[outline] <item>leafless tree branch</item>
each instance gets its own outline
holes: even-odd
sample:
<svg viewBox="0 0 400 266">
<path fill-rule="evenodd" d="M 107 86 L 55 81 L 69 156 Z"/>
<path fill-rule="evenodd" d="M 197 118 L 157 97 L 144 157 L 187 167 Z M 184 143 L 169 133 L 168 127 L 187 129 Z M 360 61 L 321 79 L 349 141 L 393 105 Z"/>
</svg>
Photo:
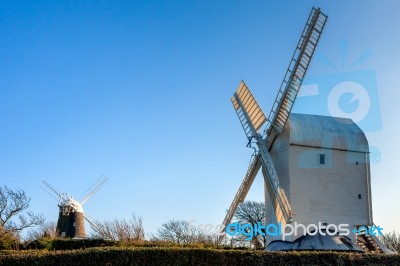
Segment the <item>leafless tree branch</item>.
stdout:
<svg viewBox="0 0 400 266">
<path fill-rule="evenodd" d="M 8 237 L 8 235 L 17 235 L 21 231 L 27 228 L 34 227 L 43 224 L 44 219 L 43 215 L 37 214 L 27 210 L 29 206 L 30 199 L 23 190 L 19 189 L 13 190 L 7 187 L 8 186 L 0 187 L 0 240 L 3 238 Z"/>
<path fill-rule="evenodd" d="M 220 242 L 220 237 L 216 234 L 207 234 L 202 230 L 198 227 L 189 225 L 191 224 L 187 221 L 181 220 L 171 220 L 161 225 L 159 229 L 158 227 L 156 234 L 152 236 L 152 240 L 165 241 L 170 241 L 176 243 L 180 245 L 189 244 L 207 244 L 218 245 Z"/>
<path fill-rule="evenodd" d="M 245 201 L 239 205 L 234 216 L 238 221 L 239 223 L 244 224 L 248 223 L 253 225 L 259 222 L 265 225 L 265 216 L 266 218 L 265 206 L 263 202 Z M 260 247 L 264 246 L 266 241 L 266 237 L 262 235 L 259 235 L 252 238 L 251 243 L 256 247 Z M 239 243 L 243 240 L 238 239 Z"/>
<path fill-rule="evenodd" d="M 96 222 L 96 228 L 92 228 L 95 231 L 93 236 L 108 239 L 124 242 L 126 243 L 133 242 L 144 241 L 144 231 L 142 218 L 138 217 L 133 213 L 130 220 L 122 219 L 117 219 L 101 222 Z"/>
<path fill-rule="evenodd" d="M 388 248 L 399 253 L 400 253 L 400 233 L 397 233 L 394 231 L 384 234 L 384 235 L 379 237 L 382 243 Z"/>
</svg>

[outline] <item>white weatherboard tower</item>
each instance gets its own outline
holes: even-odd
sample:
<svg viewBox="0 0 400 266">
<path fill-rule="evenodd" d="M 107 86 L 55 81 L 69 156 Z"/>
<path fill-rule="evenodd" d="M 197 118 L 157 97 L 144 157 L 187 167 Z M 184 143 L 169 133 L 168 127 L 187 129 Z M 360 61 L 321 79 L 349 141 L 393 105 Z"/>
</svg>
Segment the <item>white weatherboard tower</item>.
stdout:
<svg viewBox="0 0 400 266">
<path fill-rule="evenodd" d="M 320 222 L 322 226 L 332 224 L 349 224 L 349 230 L 363 226 L 373 225 L 372 218 L 368 143 L 364 134 L 356 124 L 350 119 L 313 115 L 291 114 L 292 108 L 328 17 L 318 9 L 313 8 L 302 33 L 268 118 L 264 114 L 246 84 L 242 81 L 231 100 L 251 146 L 256 150 L 244 179 L 237 192 L 223 222 L 225 226 L 230 223 L 239 204 L 243 202 L 260 168 L 264 177 L 266 215 L 266 224 L 302 224 L 306 226 Z M 286 237 L 284 241 L 277 244 L 275 240 L 281 239 L 281 236 L 269 238 L 267 245 L 273 250 L 318 249 L 344 250 L 382 252 L 384 248 L 375 238 L 367 236 L 358 237 L 350 232 L 349 238 L 338 237 L 307 239 L 301 234 Z"/>
<path fill-rule="evenodd" d="M 106 176 L 101 176 L 88 190 L 87 194 L 81 202 L 79 202 L 66 193 L 60 193 L 55 190 L 47 181 L 43 181 L 44 186 L 42 188 L 58 201 L 59 213 L 56 229 L 57 235 L 61 237 L 76 238 L 84 238 L 86 235 L 84 222 L 85 218 L 91 225 L 91 226 L 96 227 L 95 223 L 85 214 L 84 215 L 83 206 L 104 184 L 108 179 Z"/>
</svg>

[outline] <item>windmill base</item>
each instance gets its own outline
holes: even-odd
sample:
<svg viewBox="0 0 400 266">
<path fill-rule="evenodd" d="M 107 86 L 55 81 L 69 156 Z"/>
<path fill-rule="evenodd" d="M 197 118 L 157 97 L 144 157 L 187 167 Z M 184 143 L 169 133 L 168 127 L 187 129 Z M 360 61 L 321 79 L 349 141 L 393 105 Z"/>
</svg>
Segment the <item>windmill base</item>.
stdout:
<svg viewBox="0 0 400 266">
<path fill-rule="evenodd" d="M 357 236 L 357 245 L 349 238 L 345 236 L 337 235 L 330 236 L 329 234 L 323 235 L 318 233 L 315 235 L 305 235 L 300 237 L 293 241 L 288 241 L 276 240 L 271 242 L 266 248 L 266 250 L 271 251 L 341 251 L 364 253 L 376 253 L 391 254 L 396 253 L 391 250 L 386 248 L 376 237 L 369 239 L 368 241 L 373 241 L 374 244 L 369 246 L 360 244 L 361 242 L 364 243 L 367 241 L 363 236 Z"/>
</svg>

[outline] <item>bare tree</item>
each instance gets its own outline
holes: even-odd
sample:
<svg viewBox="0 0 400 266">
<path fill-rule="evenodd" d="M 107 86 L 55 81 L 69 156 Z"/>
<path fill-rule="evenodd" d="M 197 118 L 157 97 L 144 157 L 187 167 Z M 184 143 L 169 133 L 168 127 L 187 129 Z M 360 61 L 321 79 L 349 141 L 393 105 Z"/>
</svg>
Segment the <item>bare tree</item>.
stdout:
<svg viewBox="0 0 400 266">
<path fill-rule="evenodd" d="M 17 237 L 22 230 L 40 225 L 44 223 L 44 219 L 43 215 L 37 215 L 32 212 L 27 210 L 29 206 L 30 199 L 23 190 L 20 189 L 12 190 L 6 186 L 2 186 L 4 187 L 0 187 L 0 240 L 6 239 L 10 237 L 10 235 Z"/>
<path fill-rule="evenodd" d="M 265 225 L 266 217 L 265 206 L 263 202 L 245 201 L 239 205 L 234 215 L 238 222 L 242 224 L 249 224 L 253 225 L 259 223 Z M 266 236 L 261 235 L 257 235 L 252 238 L 251 242 L 254 246 L 259 248 L 264 246 L 266 242 Z M 243 236 L 237 239 L 237 243 L 243 243 Z"/>
<path fill-rule="evenodd" d="M 156 234 L 152 238 L 153 240 L 166 241 L 170 241 L 176 243 L 180 245 L 187 244 L 194 244 L 217 245 L 220 243 L 220 237 L 216 234 L 208 234 L 203 230 L 199 227 L 195 226 L 191 226 L 190 222 L 183 220 L 171 220 L 161 225 L 160 229 L 158 227 Z"/>
<path fill-rule="evenodd" d="M 265 206 L 263 202 L 247 201 L 245 201 L 239 205 L 234 215 L 235 218 L 242 222 L 250 223 L 265 222 Z"/>
<path fill-rule="evenodd" d="M 99 237 L 127 243 L 133 242 L 144 241 L 144 231 L 142 219 L 140 216 L 138 217 L 133 213 L 130 220 L 121 219 L 117 219 L 101 222 L 96 222 L 96 226 L 93 227 L 95 237 Z"/>
<path fill-rule="evenodd" d="M 399 253 L 400 253 L 400 233 L 396 233 L 395 231 L 391 232 L 390 232 L 379 237 L 382 243 L 388 248 Z"/>
<path fill-rule="evenodd" d="M 169 241 L 174 242 L 178 244 L 186 244 L 194 242 L 195 238 L 195 228 L 191 228 L 189 222 L 182 220 L 171 220 L 161 225 L 161 227 L 157 229 L 157 232 L 154 238 L 156 240 Z"/>
</svg>

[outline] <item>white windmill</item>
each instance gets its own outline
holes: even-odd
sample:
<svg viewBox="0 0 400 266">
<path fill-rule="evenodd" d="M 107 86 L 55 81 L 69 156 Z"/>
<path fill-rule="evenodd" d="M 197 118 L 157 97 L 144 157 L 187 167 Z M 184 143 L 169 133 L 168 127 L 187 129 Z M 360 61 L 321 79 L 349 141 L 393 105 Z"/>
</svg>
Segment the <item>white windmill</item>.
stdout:
<svg viewBox="0 0 400 266">
<path fill-rule="evenodd" d="M 84 199 L 80 202 L 72 198 L 72 196 L 66 193 L 60 193 L 55 190 L 47 181 L 43 181 L 44 186 L 41 187 L 49 194 L 58 201 L 59 213 L 56 229 L 57 235 L 62 237 L 77 238 L 82 238 L 86 236 L 84 220 L 88 221 L 91 225 L 91 226 L 96 227 L 96 224 L 85 214 L 83 210 L 83 206 L 104 184 L 108 179 L 106 176 L 101 176 L 88 190 Z"/>
<path fill-rule="evenodd" d="M 254 147 L 256 151 L 251 161 L 244 179 L 241 184 L 222 224 L 226 226 L 230 223 L 238 206 L 245 198 L 260 168 L 264 177 L 266 216 L 266 224 L 287 224 L 300 223 L 306 226 L 320 222 L 324 225 L 333 224 L 349 224 L 350 229 L 365 225 L 373 225 L 372 218 L 368 143 L 364 134 L 352 120 L 325 116 L 297 114 L 291 114 L 292 108 L 328 17 L 318 9 L 313 8 L 302 33 L 268 118 L 264 114 L 246 84 L 242 81 L 231 99 L 249 142 L 248 146 Z M 319 245 L 320 249 L 339 249 L 347 250 L 349 243 L 332 246 L 333 240 L 327 246 Z M 381 250 L 374 239 L 370 238 L 364 241 L 370 250 Z M 349 237 L 353 250 L 362 250 L 354 244 L 361 243 L 355 234 Z M 289 240 L 293 241 L 300 238 L 295 233 Z M 288 248 L 283 245 L 281 249 L 294 249 L 292 245 Z M 277 238 L 269 237 L 269 243 Z M 315 248 L 314 242 L 311 247 Z"/>
</svg>

